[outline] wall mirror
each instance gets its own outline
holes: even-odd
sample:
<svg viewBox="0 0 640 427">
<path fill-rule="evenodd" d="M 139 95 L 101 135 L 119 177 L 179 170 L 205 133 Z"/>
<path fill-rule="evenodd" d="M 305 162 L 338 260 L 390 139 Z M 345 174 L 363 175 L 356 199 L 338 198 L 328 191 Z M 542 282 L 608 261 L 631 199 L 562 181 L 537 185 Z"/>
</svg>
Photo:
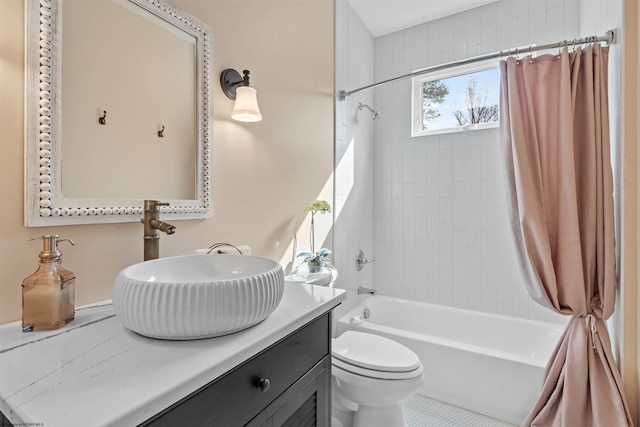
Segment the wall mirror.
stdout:
<svg viewBox="0 0 640 427">
<path fill-rule="evenodd" d="M 212 59 L 212 31 L 210 27 L 170 3 L 159 0 L 27 0 L 26 93 L 26 127 L 25 222 L 27 226 L 39 226 L 139 221 L 145 198 L 170 202 L 169 206 L 161 208 L 164 217 L 174 219 L 191 219 L 211 217 L 212 136 L 210 86 Z"/>
</svg>

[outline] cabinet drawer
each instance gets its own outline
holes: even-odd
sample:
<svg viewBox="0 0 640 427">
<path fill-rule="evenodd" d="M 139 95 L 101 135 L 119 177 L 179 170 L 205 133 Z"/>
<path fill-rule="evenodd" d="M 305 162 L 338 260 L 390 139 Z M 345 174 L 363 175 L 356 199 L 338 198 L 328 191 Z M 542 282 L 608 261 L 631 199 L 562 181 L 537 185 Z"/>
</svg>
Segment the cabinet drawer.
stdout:
<svg viewBox="0 0 640 427">
<path fill-rule="evenodd" d="M 329 353 L 329 315 L 326 314 L 293 333 L 236 368 L 154 417 L 142 425 L 165 426 L 188 425 L 211 426 L 243 426 L 272 402 Z M 260 379 L 267 379 L 270 385 L 264 391 L 257 387 Z"/>
<path fill-rule="evenodd" d="M 326 356 L 313 369 L 308 372 L 291 387 L 287 390 L 263 411 L 254 418 L 246 427 L 325 427 L 330 426 L 330 399 L 331 363 L 330 356 Z"/>
</svg>

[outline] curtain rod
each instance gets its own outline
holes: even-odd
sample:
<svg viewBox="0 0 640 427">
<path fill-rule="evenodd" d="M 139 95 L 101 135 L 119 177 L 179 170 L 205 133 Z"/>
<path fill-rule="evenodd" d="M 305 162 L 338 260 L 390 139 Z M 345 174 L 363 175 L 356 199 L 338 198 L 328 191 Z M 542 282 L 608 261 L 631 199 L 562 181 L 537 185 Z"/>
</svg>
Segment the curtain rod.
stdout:
<svg viewBox="0 0 640 427">
<path fill-rule="evenodd" d="M 338 95 L 341 102 L 349 96 L 360 91 L 377 87 L 382 85 L 400 80 L 425 74 L 450 68 L 469 64 L 485 60 L 499 58 L 503 56 L 517 55 L 521 53 L 560 48 L 571 45 L 576 45 L 599 42 L 606 42 L 610 44 L 617 42 L 617 29 L 612 29 L 602 36 L 593 36 L 580 38 L 569 41 L 565 41 L 537 46 L 530 46 L 526 48 L 515 48 L 507 50 L 451 62 L 445 64 L 429 67 L 407 74 L 358 88 L 350 91 L 340 90 Z"/>
</svg>

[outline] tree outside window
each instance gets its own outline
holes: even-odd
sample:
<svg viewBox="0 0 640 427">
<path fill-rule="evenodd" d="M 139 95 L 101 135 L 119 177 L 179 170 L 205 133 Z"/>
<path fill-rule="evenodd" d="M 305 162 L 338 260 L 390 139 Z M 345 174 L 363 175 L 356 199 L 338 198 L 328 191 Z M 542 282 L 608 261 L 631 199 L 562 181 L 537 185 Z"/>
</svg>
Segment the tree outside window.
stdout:
<svg viewBox="0 0 640 427">
<path fill-rule="evenodd" d="M 475 77 L 471 77 L 465 91 L 465 107 L 454 111 L 454 115 L 459 125 L 462 126 L 472 124 L 486 123 L 498 121 L 499 117 L 499 105 L 490 100 L 491 91 L 490 82 L 486 80 L 482 84 L 477 81 Z"/>
<path fill-rule="evenodd" d="M 447 71 L 434 76 L 426 75 L 422 78 L 414 78 L 413 130 L 412 135 L 417 136 L 433 134 L 454 132 L 472 129 L 498 126 L 499 114 L 499 72 L 495 62 L 463 67 Z"/>
</svg>

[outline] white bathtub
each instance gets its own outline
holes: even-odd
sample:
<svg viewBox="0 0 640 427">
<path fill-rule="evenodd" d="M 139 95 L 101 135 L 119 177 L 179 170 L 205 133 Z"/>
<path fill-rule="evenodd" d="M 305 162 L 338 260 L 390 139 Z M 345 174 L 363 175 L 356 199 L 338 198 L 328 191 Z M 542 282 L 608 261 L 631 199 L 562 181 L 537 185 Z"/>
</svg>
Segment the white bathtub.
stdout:
<svg viewBox="0 0 640 427">
<path fill-rule="evenodd" d="M 513 424 L 519 424 L 525 417 L 538 396 L 546 364 L 562 333 L 564 325 L 534 321 L 381 296 L 372 296 L 339 319 L 336 331 L 338 336 L 347 330 L 358 330 L 388 337 L 408 347 L 418 354 L 425 368 L 425 383 L 417 393 Z M 364 310 L 368 308 L 369 318 L 364 320 Z"/>
</svg>

